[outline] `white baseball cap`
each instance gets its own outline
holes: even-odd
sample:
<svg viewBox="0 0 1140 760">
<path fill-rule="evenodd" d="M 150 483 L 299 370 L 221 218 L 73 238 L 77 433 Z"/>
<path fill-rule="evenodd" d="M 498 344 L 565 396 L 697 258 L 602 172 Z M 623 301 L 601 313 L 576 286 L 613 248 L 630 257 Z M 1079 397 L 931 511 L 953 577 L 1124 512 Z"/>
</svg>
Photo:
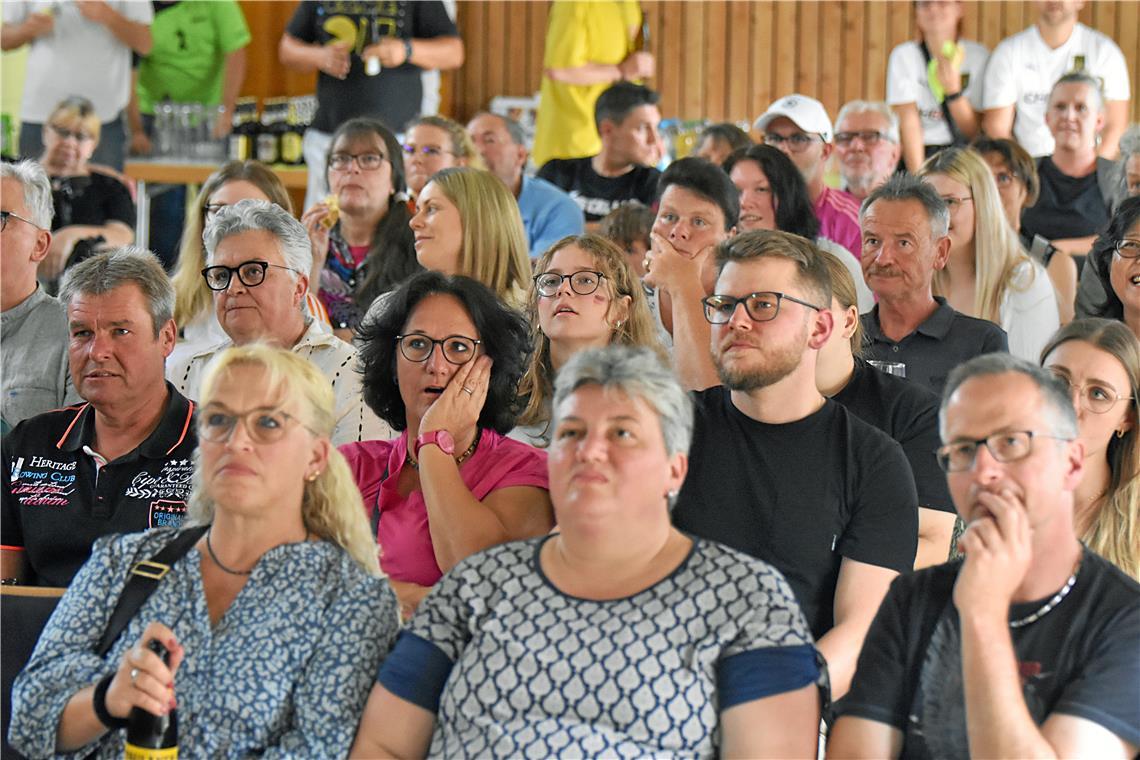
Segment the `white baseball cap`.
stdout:
<svg viewBox="0 0 1140 760">
<path fill-rule="evenodd" d="M 754 128 L 761 133 L 771 121 L 779 117 L 786 117 L 804 132 L 820 134 L 825 142 L 831 143 L 833 125 L 823 104 L 816 99 L 796 93 L 783 97 L 772 103 L 766 112 L 755 121 Z"/>
</svg>

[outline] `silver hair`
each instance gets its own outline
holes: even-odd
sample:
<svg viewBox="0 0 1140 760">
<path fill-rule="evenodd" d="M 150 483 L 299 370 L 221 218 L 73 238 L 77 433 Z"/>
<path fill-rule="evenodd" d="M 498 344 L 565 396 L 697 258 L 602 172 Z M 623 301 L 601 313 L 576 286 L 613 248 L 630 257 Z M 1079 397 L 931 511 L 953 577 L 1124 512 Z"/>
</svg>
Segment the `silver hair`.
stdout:
<svg viewBox="0 0 1140 760">
<path fill-rule="evenodd" d="M 945 442 L 946 412 L 951 398 L 959 387 L 972 378 L 1008 374 L 1016 374 L 1028 377 L 1038 389 L 1052 420 L 1051 433 L 1061 438 L 1074 439 L 1079 435 L 1078 421 L 1072 397 L 1065 384 L 1051 372 L 1033 363 L 1004 352 L 996 352 L 975 357 L 956 367 L 950 374 L 944 389 L 939 411 L 940 432 Z"/>
<path fill-rule="evenodd" d="M 0 177 L 14 179 L 23 187 L 24 202 L 30 217 L 30 221 L 45 230 L 50 230 L 54 213 L 53 201 L 50 181 L 44 169 L 36 160 L 23 160 L 15 163 L 3 162 L 0 166 Z"/>
<path fill-rule="evenodd" d="M 1119 142 L 1119 159 L 1117 163 L 1117 168 L 1122 195 L 1121 199 L 1128 196 L 1126 165 L 1129 160 L 1140 153 L 1140 124 L 1132 124 L 1122 135 Z"/>
<path fill-rule="evenodd" d="M 884 183 L 871 192 L 860 205 L 859 220 L 861 226 L 868 209 L 875 201 L 904 201 L 913 200 L 922 204 L 927 216 L 933 238 L 940 238 L 948 234 L 950 217 L 948 207 L 931 184 L 923 179 L 909 174 L 895 173 Z"/>
<path fill-rule="evenodd" d="M 900 140 L 899 119 L 889 105 L 881 101 L 853 100 L 843 105 L 835 122 L 835 132 L 841 131 L 840 126 L 847 116 L 866 113 L 875 113 L 885 118 L 888 124 L 886 135 L 891 142 L 898 144 Z"/>
<path fill-rule="evenodd" d="M 134 284 L 140 289 L 147 303 L 147 308 L 152 318 L 154 333 L 157 338 L 162 326 L 173 318 L 175 294 L 172 282 L 156 256 L 148 250 L 135 246 L 124 246 L 113 250 L 99 253 L 69 269 L 65 273 L 59 294 L 59 300 L 67 306 L 76 295 L 102 295 L 125 285 Z"/>
<path fill-rule="evenodd" d="M 218 245 L 228 237 L 249 231 L 267 231 L 276 238 L 286 266 L 296 271 L 290 273 L 295 281 L 300 273 L 308 277 L 312 266 L 312 253 L 310 240 L 304 226 L 287 211 L 272 202 L 253 199 L 246 199 L 221 208 L 204 231 L 204 242 L 207 264 L 212 261 Z"/>
<path fill-rule="evenodd" d="M 649 348 L 614 344 L 602 348 L 590 349 L 577 353 L 558 372 L 554 385 L 552 429 L 556 428 L 560 420 L 562 403 L 581 386 L 592 384 L 619 391 L 632 399 L 641 399 L 657 413 L 662 430 L 666 450 L 669 455 L 679 453 L 688 454 L 693 428 L 693 412 L 691 402 L 671 370 L 664 365 L 656 352 Z"/>
<path fill-rule="evenodd" d="M 1100 80 L 1094 77 L 1085 71 L 1073 71 L 1065 74 L 1056 81 L 1050 90 L 1049 99 L 1051 104 L 1053 94 L 1058 87 L 1067 84 L 1084 84 L 1095 97 L 1098 113 L 1105 113 L 1105 99 Z"/>
</svg>

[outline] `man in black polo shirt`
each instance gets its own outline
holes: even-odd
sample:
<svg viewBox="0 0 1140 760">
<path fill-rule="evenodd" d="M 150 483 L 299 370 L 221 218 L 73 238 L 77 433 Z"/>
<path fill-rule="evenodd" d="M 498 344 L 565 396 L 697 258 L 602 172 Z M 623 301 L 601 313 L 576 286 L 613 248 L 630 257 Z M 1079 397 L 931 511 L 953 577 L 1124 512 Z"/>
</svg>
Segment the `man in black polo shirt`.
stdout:
<svg viewBox="0 0 1140 760">
<path fill-rule="evenodd" d="M 881 430 L 899 443 L 910 465 L 918 496 L 918 544 L 915 569 L 946 562 L 955 523 L 955 513 L 944 475 L 937 463 L 935 452 L 940 443 L 937 424 L 938 397 L 922 386 L 878 370 L 861 357 L 863 332 L 859 317 L 854 280 L 843 262 L 827 251 L 819 251 L 828 266 L 833 292 L 831 309 L 835 326 L 831 336 L 820 352 L 816 376 L 817 387 L 822 394 L 841 404 L 858 417 Z"/>
<path fill-rule="evenodd" d="M 784 232 L 756 231 L 737 236 L 717 246 L 717 260 L 721 267 L 714 294 L 703 301 L 712 326 L 711 351 L 722 385 L 694 393 L 695 419 L 689 471 L 674 512 L 675 525 L 683 530 L 734 547 L 773 564 L 790 582 L 829 668 L 834 696 L 846 692 L 864 635 L 892 579 L 914 565 L 917 528 L 917 496 L 909 466 L 898 443 L 815 390 L 816 356 L 832 331 L 831 289 L 826 265 L 810 241 Z M 704 350 L 678 344 L 675 350 Z"/>
<path fill-rule="evenodd" d="M 59 295 L 67 310 L 69 333 L 69 365 L 73 384 L 86 403 L 32 417 L 18 424 L 2 441 L 0 551 L 0 575 L 33 585 L 66 586 L 89 556 L 93 541 L 104 534 L 180 525 L 186 511 L 192 470 L 191 456 L 197 445 L 192 404 L 164 380 L 164 363 L 176 340 L 173 286 L 155 257 L 148 252 L 127 248 L 95 256 L 70 270 Z"/>
<path fill-rule="evenodd" d="M 939 395 L 950 371 L 965 360 L 984 353 L 1009 350 L 1007 336 L 998 325 L 958 313 L 941 298 L 932 294 L 933 271 L 945 268 L 949 253 L 949 212 L 938 193 L 929 184 L 909 175 L 895 175 L 874 191 L 863 202 L 860 215 L 863 243 L 861 263 L 866 283 L 878 298 L 878 304 L 861 318 L 869 341 L 864 358 L 905 364 L 907 380 L 922 384 Z"/>
<path fill-rule="evenodd" d="M 550 182 L 567 192 L 583 210 L 587 224 L 596 223 L 623 203 L 635 200 L 651 207 L 655 201 L 657 181 L 660 173 L 654 166 L 660 158 L 661 142 L 657 129 L 662 117 L 656 105 L 660 95 L 651 89 L 628 82 L 619 82 L 601 93 L 595 105 L 595 120 L 602 145 L 602 151 L 593 157 L 550 160 L 539 169 L 538 177 Z"/>
</svg>

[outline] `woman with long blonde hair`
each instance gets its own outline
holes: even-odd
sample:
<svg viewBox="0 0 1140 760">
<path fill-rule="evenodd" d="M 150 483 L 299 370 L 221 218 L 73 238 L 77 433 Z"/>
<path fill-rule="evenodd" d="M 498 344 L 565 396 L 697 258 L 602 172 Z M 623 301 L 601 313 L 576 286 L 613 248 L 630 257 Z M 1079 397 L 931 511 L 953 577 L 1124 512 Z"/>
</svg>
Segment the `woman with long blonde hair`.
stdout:
<svg viewBox="0 0 1140 760">
<path fill-rule="evenodd" d="M 596 233 L 565 237 L 556 243 L 537 260 L 527 310 L 532 336 L 532 352 L 529 367 L 520 384 L 519 395 L 526 405 L 511 436 L 543 447 L 550 444 L 549 427 L 555 375 L 560 367 L 579 351 L 614 344 L 650 347 L 665 359 L 643 288 L 631 268 L 624 251 Z"/>
<path fill-rule="evenodd" d="M 951 249 L 946 267 L 934 273 L 934 293 L 946 298 L 950 306 L 962 313 L 999 324 L 1008 334 L 1010 353 L 1031 361 L 1036 360 L 1043 345 L 1060 325 L 1056 296 L 1045 270 L 1025 253 L 1016 234 L 1005 217 L 993 176 L 983 158 L 972 149 L 950 148 L 935 154 L 923 164 L 919 174 L 937 190 L 949 208 Z"/>
<path fill-rule="evenodd" d="M 1086 318 L 1073 321 L 1059 331 L 1041 351 L 1041 364 L 1070 386 L 1076 407 L 1080 436 L 1085 445 L 1085 473 L 1074 494 L 1076 531 L 1086 545 L 1140 582 L 1140 433 L 1137 428 L 1140 412 L 1140 342 L 1123 323 L 1109 319 Z"/>
</svg>

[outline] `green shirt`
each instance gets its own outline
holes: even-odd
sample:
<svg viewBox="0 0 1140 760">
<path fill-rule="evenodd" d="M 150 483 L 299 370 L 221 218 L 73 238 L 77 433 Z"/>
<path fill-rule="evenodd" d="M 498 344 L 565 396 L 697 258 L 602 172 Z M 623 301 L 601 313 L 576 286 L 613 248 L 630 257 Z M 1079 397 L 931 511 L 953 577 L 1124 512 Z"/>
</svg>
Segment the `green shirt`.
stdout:
<svg viewBox="0 0 1140 760">
<path fill-rule="evenodd" d="M 237 0 L 183 0 L 177 4 L 156 12 L 151 27 L 153 46 L 151 53 L 139 62 L 137 87 L 140 111 L 145 114 L 154 114 L 154 104 L 167 98 L 177 102 L 197 102 L 215 106 L 221 102 L 226 55 L 247 46 L 252 38 Z"/>
</svg>

